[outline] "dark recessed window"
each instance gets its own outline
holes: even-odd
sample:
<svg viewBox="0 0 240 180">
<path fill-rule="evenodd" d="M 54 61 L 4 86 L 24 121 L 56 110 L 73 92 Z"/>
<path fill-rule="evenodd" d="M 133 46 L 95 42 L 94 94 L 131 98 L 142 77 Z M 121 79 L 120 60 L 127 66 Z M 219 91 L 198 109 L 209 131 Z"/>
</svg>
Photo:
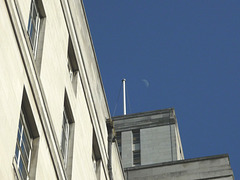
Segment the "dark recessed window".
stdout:
<svg viewBox="0 0 240 180">
<path fill-rule="evenodd" d="M 67 61 L 69 62 L 67 63 L 70 79 L 72 82 L 74 77 L 78 72 L 79 70 L 76 58 L 75 52 L 74 50 L 72 41 L 70 37 L 69 36 L 68 48 L 68 52 L 67 57 L 68 55 L 67 59 L 68 57 Z"/>
<path fill-rule="evenodd" d="M 30 135 L 30 131 L 27 125 L 27 123 L 25 119 L 25 116 L 23 111 L 21 111 L 18 128 L 17 136 L 17 140 L 15 152 L 15 158 L 19 173 L 22 179 L 28 179 L 29 177 L 30 158 L 31 153 L 32 149 L 32 138 Z"/>
<path fill-rule="evenodd" d="M 132 131 L 133 135 L 133 144 L 139 144 L 140 142 L 140 129 L 136 129 L 138 130 L 134 130 Z"/>
<path fill-rule="evenodd" d="M 140 151 L 141 153 L 140 148 L 140 129 L 135 129 L 137 130 L 132 130 L 133 140 L 133 165 L 139 165 L 141 164 L 141 160 L 140 157 L 141 156 Z"/>
<path fill-rule="evenodd" d="M 73 114 L 71 108 L 71 104 L 70 106 L 69 100 L 66 93 L 65 92 L 65 97 L 63 111 L 62 129 L 61 146 L 60 146 L 62 154 L 63 162 L 63 164 L 66 170 L 68 178 L 71 179 L 72 166 L 73 158 L 73 151 L 74 133 L 74 128 L 75 126 Z"/>
<path fill-rule="evenodd" d="M 65 166 L 67 165 L 67 161 L 68 149 L 69 140 L 70 130 L 70 122 L 68 117 L 66 113 L 65 107 L 64 106 L 63 117 L 62 131 L 62 135 L 61 148 L 63 157 Z"/>
<path fill-rule="evenodd" d="M 93 167 L 96 174 L 96 178 L 97 180 L 101 179 L 101 166 L 102 160 L 100 151 L 98 142 L 94 130 L 93 131 L 92 147 L 92 157 Z"/>
<path fill-rule="evenodd" d="M 133 165 L 140 165 L 141 163 L 140 154 L 140 150 L 136 150 L 134 151 L 133 152 Z"/>
<path fill-rule="evenodd" d="M 69 74 L 70 80 L 72 83 L 72 85 L 75 95 L 77 94 L 77 84 L 79 80 L 80 76 L 79 78 L 79 69 L 77 61 L 76 56 L 74 49 L 72 40 L 71 39 L 69 35 L 68 49 L 67 56 L 67 66 Z"/>
<path fill-rule="evenodd" d="M 30 42 L 33 50 L 34 58 L 36 55 L 38 38 L 39 34 L 40 24 L 40 17 L 39 13 L 35 0 L 33 0 L 31 4 L 29 19 L 28 26 L 28 31 Z"/>
<path fill-rule="evenodd" d="M 29 101 L 26 93 L 24 88 L 24 90 L 22 102 L 20 114 L 18 121 L 18 125 L 16 130 L 17 134 L 16 144 L 15 149 L 14 158 L 12 163 L 14 168 L 16 179 L 27 179 L 35 179 L 38 152 L 39 140 L 39 135 L 35 121 Z"/>
</svg>

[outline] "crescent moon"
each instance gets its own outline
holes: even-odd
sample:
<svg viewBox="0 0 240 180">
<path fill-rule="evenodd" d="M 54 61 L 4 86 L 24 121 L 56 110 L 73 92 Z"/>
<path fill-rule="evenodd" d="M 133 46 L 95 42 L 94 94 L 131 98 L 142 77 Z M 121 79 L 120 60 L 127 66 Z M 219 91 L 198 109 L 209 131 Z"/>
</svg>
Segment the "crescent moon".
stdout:
<svg viewBox="0 0 240 180">
<path fill-rule="evenodd" d="M 146 87 L 149 87 L 149 81 L 145 79 L 142 79 L 142 80 Z"/>
</svg>

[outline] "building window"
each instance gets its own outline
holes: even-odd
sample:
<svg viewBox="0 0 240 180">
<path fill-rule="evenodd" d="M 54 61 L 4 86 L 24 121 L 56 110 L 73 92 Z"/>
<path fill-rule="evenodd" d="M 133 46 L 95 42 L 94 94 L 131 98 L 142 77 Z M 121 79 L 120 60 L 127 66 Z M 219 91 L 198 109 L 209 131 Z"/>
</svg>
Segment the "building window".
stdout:
<svg viewBox="0 0 240 180">
<path fill-rule="evenodd" d="M 73 75 L 74 71 L 73 73 L 73 67 L 70 59 L 68 55 L 68 60 L 67 65 L 69 73 L 70 81 L 73 81 Z"/>
<path fill-rule="evenodd" d="M 138 130 L 134 130 L 132 131 L 133 135 L 133 144 L 140 144 L 140 129 L 136 129 Z"/>
<path fill-rule="evenodd" d="M 30 135 L 30 132 L 27 125 L 27 122 L 26 122 L 23 110 L 21 110 L 21 111 L 18 128 L 17 136 L 17 140 L 15 152 L 15 158 L 17 167 L 20 175 L 23 180 L 28 179 L 29 177 L 30 162 L 32 147 L 32 140 L 33 140 Z"/>
<path fill-rule="evenodd" d="M 40 24 L 40 17 L 39 13 L 35 0 L 32 0 L 30 11 L 29 19 L 28 24 L 28 32 L 31 45 L 31 46 L 33 50 L 34 58 L 36 55 L 38 38 L 39 34 Z"/>
<path fill-rule="evenodd" d="M 75 126 L 73 114 L 72 112 L 70 103 L 66 91 L 65 93 L 65 97 L 63 111 L 62 131 L 61 143 L 60 147 L 62 155 L 63 163 L 63 165 L 66 171 L 68 179 L 71 179 L 72 171 L 73 153 L 74 135 L 74 128 Z"/>
<path fill-rule="evenodd" d="M 73 46 L 72 40 L 71 39 L 69 35 L 68 49 L 67 58 L 67 63 L 70 79 L 72 82 L 74 77 L 78 72 L 79 70 L 76 58 L 75 52 Z"/>
<path fill-rule="evenodd" d="M 97 160 L 98 162 L 95 152 L 94 148 L 92 151 L 92 158 L 94 170 L 96 173 L 97 169 Z"/>
<path fill-rule="evenodd" d="M 68 47 L 67 58 L 67 66 L 69 74 L 70 80 L 72 83 L 73 89 L 76 96 L 77 93 L 77 84 L 79 80 L 79 69 L 77 61 L 75 52 L 73 46 L 72 40 L 71 39 L 69 35 Z"/>
<path fill-rule="evenodd" d="M 140 154 L 140 150 L 137 150 L 133 151 L 133 165 L 136 165 L 134 166 L 139 165 L 141 164 Z"/>
<path fill-rule="evenodd" d="M 65 167 L 66 167 L 67 161 L 68 150 L 69 138 L 69 120 L 68 120 L 69 118 L 67 116 L 65 108 L 64 107 L 63 116 L 62 132 L 62 136 L 61 147 L 62 153 Z"/>
<path fill-rule="evenodd" d="M 14 170 L 16 178 L 20 180 L 35 179 L 36 173 L 36 167 L 38 154 L 39 140 L 39 132 L 38 132 L 35 120 L 29 101 L 27 94 L 24 87 L 21 109 L 19 118 L 17 122 L 18 123 L 17 130 L 17 136 L 14 157 L 12 163 Z"/>
<path fill-rule="evenodd" d="M 138 166 L 136 165 L 141 165 L 141 160 L 140 156 L 141 158 L 140 142 L 140 129 L 135 129 L 137 130 L 132 130 L 133 138 L 133 165 Z"/>
<path fill-rule="evenodd" d="M 101 173 L 100 174 L 101 167 L 100 169 L 101 163 L 101 156 L 99 147 L 96 136 L 95 131 L 93 134 L 92 150 L 92 157 L 93 167 L 96 174 L 96 178 L 99 179 L 100 179 L 100 175 Z"/>
</svg>

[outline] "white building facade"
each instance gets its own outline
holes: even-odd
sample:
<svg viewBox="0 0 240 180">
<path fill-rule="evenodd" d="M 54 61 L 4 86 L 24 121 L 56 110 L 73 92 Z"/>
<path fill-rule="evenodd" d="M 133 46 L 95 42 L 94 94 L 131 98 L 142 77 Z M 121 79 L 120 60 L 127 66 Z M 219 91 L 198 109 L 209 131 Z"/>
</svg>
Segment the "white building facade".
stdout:
<svg viewBox="0 0 240 180">
<path fill-rule="evenodd" d="M 116 143 L 112 141 L 112 130 L 111 121 L 108 121 L 110 115 L 91 37 L 82 1 L 78 0 L 2 0 L 0 4 L 0 28 L 0 110 L 1 114 L 0 139 L 1 144 L 0 151 L 0 179 L 85 179 L 124 179 L 123 172 Z"/>
</svg>

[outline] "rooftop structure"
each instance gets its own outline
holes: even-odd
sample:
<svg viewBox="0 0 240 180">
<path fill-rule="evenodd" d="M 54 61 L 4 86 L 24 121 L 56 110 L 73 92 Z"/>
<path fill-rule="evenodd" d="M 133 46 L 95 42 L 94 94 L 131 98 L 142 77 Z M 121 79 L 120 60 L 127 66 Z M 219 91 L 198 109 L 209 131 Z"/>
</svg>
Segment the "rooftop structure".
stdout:
<svg viewBox="0 0 240 180">
<path fill-rule="evenodd" d="M 128 180 L 153 180 L 157 179 L 166 180 L 192 180 L 199 179 L 197 180 L 209 179 L 230 180 L 234 179 L 228 155 L 220 155 L 205 157 L 190 159 L 184 159 L 183 149 L 179 132 L 175 110 L 172 108 L 166 109 L 132 114 L 121 116 L 113 117 L 114 126 L 119 149 L 120 150 L 126 178 Z"/>
<path fill-rule="evenodd" d="M 133 114 L 123 116 L 113 117 L 114 125 L 117 137 L 119 147 L 121 154 L 123 166 L 126 168 L 141 165 L 145 165 L 170 161 L 182 160 L 184 157 L 178 126 L 174 108 L 167 109 Z"/>
</svg>

